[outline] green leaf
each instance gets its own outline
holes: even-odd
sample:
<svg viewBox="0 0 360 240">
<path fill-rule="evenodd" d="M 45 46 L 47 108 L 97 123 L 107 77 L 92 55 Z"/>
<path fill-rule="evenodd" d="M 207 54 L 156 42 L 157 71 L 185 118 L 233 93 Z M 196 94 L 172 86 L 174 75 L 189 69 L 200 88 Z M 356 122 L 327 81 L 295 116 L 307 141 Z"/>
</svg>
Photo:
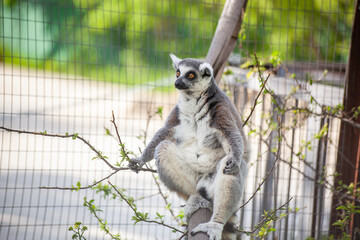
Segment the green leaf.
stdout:
<svg viewBox="0 0 360 240">
<path fill-rule="evenodd" d="M 319 139 L 323 137 L 327 134 L 328 130 L 328 124 L 326 123 L 318 133 L 313 136 L 318 139 Z"/>
<path fill-rule="evenodd" d="M 76 191 L 79 191 L 81 187 L 81 183 L 78 181 L 76 184 Z M 80 224 L 81 224 L 81 223 L 80 222 Z"/>
<path fill-rule="evenodd" d="M 349 209 L 345 206 L 340 206 L 335 209 L 337 210 L 347 210 Z"/>
<path fill-rule="evenodd" d="M 331 225 L 336 226 L 341 226 L 344 224 L 340 221 L 342 220 L 337 220 L 336 222 Z"/>
<path fill-rule="evenodd" d="M 235 73 L 230 69 L 228 69 L 222 74 L 227 75 L 231 75 Z"/>
<path fill-rule="evenodd" d="M 164 107 L 161 106 L 157 107 L 157 111 L 154 113 L 159 115 L 162 120 L 163 116 L 162 113 L 163 115 L 163 108 Z"/>
<path fill-rule="evenodd" d="M 78 137 L 78 133 L 75 133 L 72 138 L 74 140 Z"/>
</svg>

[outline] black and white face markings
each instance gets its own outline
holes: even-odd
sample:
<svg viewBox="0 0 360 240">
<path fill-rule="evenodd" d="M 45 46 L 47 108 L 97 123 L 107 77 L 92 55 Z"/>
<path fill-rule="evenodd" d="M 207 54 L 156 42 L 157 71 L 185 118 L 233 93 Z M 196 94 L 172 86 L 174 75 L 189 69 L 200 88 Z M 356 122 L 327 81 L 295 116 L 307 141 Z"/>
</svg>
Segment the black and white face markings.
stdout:
<svg viewBox="0 0 360 240">
<path fill-rule="evenodd" d="M 179 90 L 184 90 L 188 89 L 198 81 L 197 73 L 193 70 L 189 70 L 187 73 L 183 74 L 181 74 L 180 69 L 177 69 L 176 74 L 177 79 L 176 79 L 175 83 L 175 87 Z"/>
<path fill-rule="evenodd" d="M 192 58 L 182 60 L 173 55 L 170 55 L 173 61 L 173 65 L 176 71 L 176 76 L 175 87 L 179 90 L 189 90 L 191 87 L 191 91 L 204 91 L 208 87 L 211 80 L 211 66 L 208 66 L 208 63 L 202 62 L 196 59 L 190 59 Z"/>
</svg>

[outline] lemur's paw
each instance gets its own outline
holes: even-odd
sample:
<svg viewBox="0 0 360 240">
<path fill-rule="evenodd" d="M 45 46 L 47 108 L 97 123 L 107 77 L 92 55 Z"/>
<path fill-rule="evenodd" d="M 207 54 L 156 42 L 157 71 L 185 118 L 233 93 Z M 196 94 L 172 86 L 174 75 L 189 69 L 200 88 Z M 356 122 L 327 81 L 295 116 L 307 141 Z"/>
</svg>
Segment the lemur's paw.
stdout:
<svg viewBox="0 0 360 240">
<path fill-rule="evenodd" d="M 229 158 L 226 163 L 226 165 L 223 171 L 224 174 L 233 175 L 235 175 L 239 173 L 239 166 L 237 162 L 233 158 Z"/>
<path fill-rule="evenodd" d="M 141 168 L 145 163 L 145 161 L 143 161 L 141 157 L 137 157 L 139 158 L 134 158 L 130 159 L 129 164 L 128 162 L 128 167 L 133 171 L 137 173 L 138 173 Z"/>
<path fill-rule="evenodd" d="M 223 229 L 223 224 L 209 221 L 211 222 L 209 222 L 200 224 L 190 232 L 192 236 L 199 232 L 203 232 L 207 234 L 209 236 L 209 240 L 221 240 L 222 233 Z"/>
<path fill-rule="evenodd" d="M 212 206 L 211 202 L 197 194 L 193 195 L 191 195 L 186 203 L 184 210 L 186 216 L 188 220 L 194 212 L 201 208 L 205 208 L 211 210 L 212 212 Z"/>
</svg>

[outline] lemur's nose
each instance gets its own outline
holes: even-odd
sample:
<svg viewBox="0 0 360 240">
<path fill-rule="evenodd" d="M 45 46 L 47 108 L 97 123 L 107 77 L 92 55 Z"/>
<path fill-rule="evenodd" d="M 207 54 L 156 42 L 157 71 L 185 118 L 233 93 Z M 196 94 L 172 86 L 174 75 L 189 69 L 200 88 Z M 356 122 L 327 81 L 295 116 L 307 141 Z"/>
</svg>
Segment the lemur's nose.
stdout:
<svg viewBox="0 0 360 240">
<path fill-rule="evenodd" d="M 176 81 L 175 83 L 175 87 L 178 88 L 181 84 L 181 82 L 180 81 Z"/>
<path fill-rule="evenodd" d="M 181 80 L 183 79 L 177 79 L 175 82 L 175 87 L 180 90 L 183 89 L 187 88 L 186 87 L 185 83 Z"/>
</svg>

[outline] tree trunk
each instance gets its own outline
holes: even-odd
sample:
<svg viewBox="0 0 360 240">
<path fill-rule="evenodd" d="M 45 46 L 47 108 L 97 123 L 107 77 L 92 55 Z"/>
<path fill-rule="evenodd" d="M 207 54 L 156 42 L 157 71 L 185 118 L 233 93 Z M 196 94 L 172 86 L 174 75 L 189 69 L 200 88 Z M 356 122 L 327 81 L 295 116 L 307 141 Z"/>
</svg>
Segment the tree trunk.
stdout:
<svg viewBox="0 0 360 240">
<path fill-rule="evenodd" d="M 211 217 L 212 213 L 210 210 L 203 208 L 202 208 L 193 213 L 193 214 L 190 218 L 188 224 L 188 239 L 191 240 L 208 240 L 209 238 L 207 234 L 205 233 L 200 232 L 196 234 L 193 236 L 191 236 L 191 231 L 197 226 L 201 223 L 204 223 L 209 221 Z"/>
<path fill-rule="evenodd" d="M 338 156 L 336 168 L 336 172 L 341 174 L 340 178 L 344 184 L 348 185 L 352 183 L 356 186 L 360 181 L 359 170 L 360 154 L 360 132 L 356 129 L 347 123 L 343 122 L 341 124 L 339 143 Z M 353 109 L 351 108 L 360 106 L 360 96 L 359 92 L 360 86 L 360 70 L 359 66 L 360 60 L 360 0 L 358 0 L 356 6 L 355 11 L 350 50 L 346 74 L 346 79 L 344 95 L 344 112 L 349 112 Z M 359 228 L 360 224 L 360 214 L 354 214 L 350 224 L 350 232 L 352 239 L 360 239 L 360 233 L 354 234 L 355 227 Z M 335 208 L 338 206 L 338 196 L 334 195 L 333 199 L 331 220 L 330 224 L 334 223 L 339 217 Z M 339 232 L 337 227 L 330 226 L 331 234 L 334 234 L 336 238 L 341 236 L 341 232 Z M 338 187 L 338 181 L 335 181 L 335 187 Z M 360 123 L 359 117 L 355 120 Z"/>
<path fill-rule="evenodd" d="M 223 66 L 224 66 L 230 54 L 236 46 L 239 31 L 240 31 L 242 21 L 246 8 L 247 0 L 227 0 L 225 4 L 220 18 L 210 47 L 206 59 L 206 61 L 212 65 L 214 70 L 214 75 L 218 82 L 220 81 L 220 77 L 222 73 Z"/>
</svg>

